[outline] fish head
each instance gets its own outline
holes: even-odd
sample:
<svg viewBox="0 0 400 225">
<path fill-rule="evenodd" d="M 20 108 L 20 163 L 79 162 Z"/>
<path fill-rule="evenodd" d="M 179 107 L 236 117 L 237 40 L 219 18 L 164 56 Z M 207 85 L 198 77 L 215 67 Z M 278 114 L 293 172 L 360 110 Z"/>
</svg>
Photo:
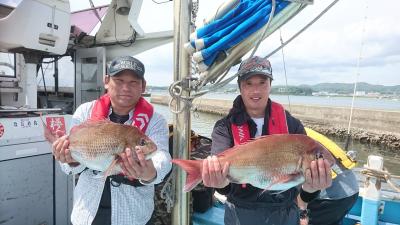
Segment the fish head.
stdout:
<svg viewBox="0 0 400 225">
<path fill-rule="evenodd" d="M 146 159 L 150 159 L 153 154 L 154 153 L 155 153 L 157 149 L 157 145 L 144 133 L 138 128 L 134 126 L 128 125 L 121 125 L 122 129 L 120 135 L 121 141 L 126 143 L 126 147 L 131 147 L 129 148 L 134 149 L 137 147 L 141 149 L 144 154 Z"/>
<path fill-rule="evenodd" d="M 318 142 L 315 144 L 319 147 L 316 147 L 315 151 L 316 151 L 315 155 L 316 157 L 314 158 L 322 158 L 328 161 L 330 166 L 333 166 L 335 164 L 335 160 L 331 152 L 321 144 Z"/>
<path fill-rule="evenodd" d="M 306 168 L 307 170 L 310 166 L 311 161 L 313 161 L 322 158 L 328 161 L 329 165 L 332 166 L 334 165 L 336 161 L 335 160 L 331 152 L 318 142 L 313 140 L 314 143 L 313 143 L 311 148 L 308 150 L 305 158 L 303 158 L 303 162 L 302 164 L 303 170 L 304 172 Z"/>
<path fill-rule="evenodd" d="M 138 139 L 138 143 L 136 143 L 136 146 L 139 146 L 141 150 L 142 150 L 145 155 L 146 159 L 150 159 L 153 155 L 156 152 L 157 148 L 156 144 L 149 138 L 147 136 L 143 136 Z"/>
</svg>

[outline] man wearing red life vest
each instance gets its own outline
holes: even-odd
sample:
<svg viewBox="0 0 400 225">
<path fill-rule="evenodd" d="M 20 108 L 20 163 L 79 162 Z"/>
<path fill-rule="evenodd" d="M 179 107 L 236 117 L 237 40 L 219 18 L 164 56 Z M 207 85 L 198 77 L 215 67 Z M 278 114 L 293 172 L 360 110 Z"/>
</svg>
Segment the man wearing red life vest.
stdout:
<svg viewBox="0 0 400 225">
<path fill-rule="evenodd" d="M 56 159 L 60 161 L 63 170 L 67 173 L 80 173 L 79 180 L 74 191 L 74 203 L 71 218 L 72 224 L 96 225 L 108 225 L 112 224 L 121 225 L 145 225 L 151 217 L 154 207 L 154 184 L 160 183 L 171 168 L 170 157 L 168 150 L 168 128 L 166 120 L 161 115 L 154 111 L 153 106 L 140 95 L 145 91 L 146 83 L 144 76 L 145 69 L 143 63 L 134 57 L 124 56 L 115 59 L 109 64 L 107 74 L 104 78 L 104 86 L 107 93 L 94 101 L 85 103 L 78 107 L 73 116 L 73 125 L 79 124 L 89 119 L 94 120 L 108 119 L 117 123 L 133 125 L 141 129 L 157 146 L 157 150 L 152 159 L 146 160 L 140 145 L 132 149 L 128 148 L 120 154 L 121 160 L 120 166 L 124 169 L 124 174 L 109 176 L 105 181 L 96 177 L 97 172 L 86 168 L 73 160 L 68 149 L 68 136 L 60 137 L 53 145 L 53 153 Z"/>
<path fill-rule="evenodd" d="M 300 187 L 295 187 L 283 192 L 278 193 L 257 188 L 249 184 L 240 184 L 230 183 L 227 178 L 229 163 L 221 165 L 216 156 L 210 156 L 203 163 L 202 179 L 205 186 L 214 187 L 218 192 L 227 196 L 227 201 L 225 205 L 225 215 L 224 220 L 226 225 L 240 224 L 245 225 L 280 225 L 297 225 L 300 221 L 300 212 L 296 203 L 298 195 L 303 202 L 308 202 L 317 197 L 320 190 L 330 186 L 331 180 L 329 163 L 323 159 L 314 160 L 311 164 L 311 170 L 306 173 L 306 182 Z M 241 94 L 233 101 L 233 106 L 227 116 L 216 122 L 212 135 L 212 154 L 216 154 L 255 137 L 272 134 L 306 134 L 303 126 L 300 121 L 284 110 L 283 106 L 270 100 L 269 95 L 273 77 L 270 62 L 266 59 L 255 56 L 242 62 L 238 71 L 238 83 Z"/>
</svg>

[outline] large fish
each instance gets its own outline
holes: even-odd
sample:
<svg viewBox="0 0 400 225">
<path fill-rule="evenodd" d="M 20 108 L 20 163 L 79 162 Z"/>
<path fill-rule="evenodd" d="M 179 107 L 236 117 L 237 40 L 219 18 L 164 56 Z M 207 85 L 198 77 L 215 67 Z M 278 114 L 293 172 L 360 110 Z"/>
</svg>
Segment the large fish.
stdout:
<svg viewBox="0 0 400 225">
<path fill-rule="evenodd" d="M 133 150 L 135 146 L 144 146 L 142 148 L 147 159 L 151 158 L 151 157 L 157 148 L 154 142 L 151 140 L 136 127 L 134 126 L 115 123 L 106 120 L 98 121 L 90 121 L 90 120 L 72 128 L 68 136 L 69 144 L 69 148 L 72 158 L 86 167 L 91 169 L 103 172 L 107 171 L 106 175 L 118 174 L 123 171 L 121 169 L 116 163 L 118 158 L 118 154 L 124 151 L 128 146 Z M 56 138 L 45 125 L 45 138 L 52 144 Z"/>
<path fill-rule="evenodd" d="M 321 157 L 327 160 L 332 166 L 335 161 L 333 157 L 327 149 L 311 138 L 305 135 L 297 134 L 281 134 L 279 135 L 273 135 L 263 136 L 244 144 L 238 145 L 224 151 L 217 155 L 217 156 L 223 166 L 228 161 L 230 164 L 228 178 L 231 183 L 248 183 L 261 189 L 270 190 L 278 190 L 282 191 L 298 185 L 304 182 L 304 176 L 305 172 L 310 166 L 311 161 Z M 188 173 L 184 190 L 186 192 L 191 190 L 202 180 L 201 175 L 203 160 L 185 160 L 175 159 L 171 161 L 180 166 Z"/>
</svg>

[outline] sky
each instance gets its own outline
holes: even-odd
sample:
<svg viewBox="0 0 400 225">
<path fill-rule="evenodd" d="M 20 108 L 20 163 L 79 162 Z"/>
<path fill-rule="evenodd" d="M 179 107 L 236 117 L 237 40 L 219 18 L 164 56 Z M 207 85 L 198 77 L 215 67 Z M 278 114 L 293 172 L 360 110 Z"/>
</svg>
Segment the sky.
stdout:
<svg viewBox="0 0 400 225">
<path fill-rule="evenodd" d="M 289 85 L 312 84 L 330 82 L 352 83 L 356 81 L 385 85 L 400 85 L 400 27 L 398 23 L 400 16 L 397 11 L 400 7 L 400 1 L 396 0 L 377 1 L 373 0 L 341 0 L 313 25 L 283 49 L 285 59 L 287 80 Z M 141 54 L 137 56 L 151 66 L 147 66 L 148 83 L 156 85 L 169 85 L 172 81 L 172 44 L 170 44 Z M 283 41 L 288 39 L 323 10 L 332 0 L 315 0 L 313 5 L 310 5 L 281 29 Z M 275 84 L 285 84 L 285 77 L 281 50 L 270 58 L 274 72 Z M 256 55 L 265 56 L 280 45 L 279 36 L 279 30 L 260 45 Z M 224 1 L 202 0 L 199 7 L 198 21 L 214 13 L 216 8 Z M 151 32 L 156 30 L 155 24 L 172 27 L 172 20 L 168 23 L 169 19 L 151 17 L 150 21 L 140 20 L 146 32 Z M 146 10 L 146 6 L 157 12 L 163 8 L 171 11 L 170 15 L 164 14 L 165 17 L 172 16 L 172 2 L 158 6 L 147 0 L 147 5 L 143 5 L 142 10 Z M 360 65 L 357 69 L 357 63 L 361 55 Z"/>
<path fill-rule="evenodd" d="M 287 81 L 289 85 L 312 84 L 327 82 L 353 83 L 357 81 L 385 85 L 400 85 L 400 26 L 398 26 L 400 4 L 399 0 L 341 0 L 314 24 L 283 49 L 284 55 L 279 51 L 269 59 L 272 64 L 274 76 L 274 83 L 280 85 L 285 84 L 285 76 L 283 64 L 283 55 L 285 59 Z M 144 62 L 146 69 L 146 78 L 148 85 L 157 86 L 167 86 L 173 82 L 173 52 L 172 43 L 145 52 L 135 56 Z M 314 0 L 314 4 L 306 7 L 302 12 L 265 40 L 258 49 L 256 55 L 265 56 L 280 45 L 279 33 L 281 33 L 283 40 L 287 40 L 327 6 L 332 0 Z M 173 1 L 162 4 L 157 4 L 149 0 L 144 0 L 139 18 L 139 23 L 146 33 L 173 29 Z M 200 0 L 199 10 L 196 25 L 201 27 L 201 21 L 206 17 L 214 13 L 223 0 Z M 71 0 L 71 12 L 90 7 L 89 1 L 83 0 Z M 93 0 L 95 6 L 107 4 L 108 0 Z M 0 3 L 19 1 L 17 0 L 0 0 Z M 359 60 L 360 66 L 356 67 Z M 238 68 L 233 68 L 232 73 Z"/>
</svg>

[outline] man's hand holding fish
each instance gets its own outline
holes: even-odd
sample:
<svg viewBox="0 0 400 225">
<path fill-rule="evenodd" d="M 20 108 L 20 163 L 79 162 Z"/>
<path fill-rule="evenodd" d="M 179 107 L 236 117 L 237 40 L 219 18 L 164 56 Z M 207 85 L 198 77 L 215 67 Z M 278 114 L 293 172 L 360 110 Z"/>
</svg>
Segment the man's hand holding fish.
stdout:
<svg viewBox="0 0 400 225">
<path fill-rule="evenodd" d="M 156 178 L 157 174 L 156 170 L 151 159 L 147 160 L 146 159 L 144 151 L 142 148 L 144 148 L 147 146 L 135 146 L 135 153 L 130 148 L 126 148 L 126 150 L 118 155 L 121 157 L 120 165 L 125 175 L 128 176 L 128 179 L 138 179 L 144 182 L 150 182 Z"/>
<path fill-rule="evenodd" d="M 331 169 L 330 163 L 326 160 L 322 158 L 320 158 L 311 162 L 310 167 L 305 173 L 305 182 L 302 186 L 302 190 L 303 190 L 309 193 L 313 193 L 319 190 L 325 189 L 331 186 L 332 182 L 331 171 L 330 173 Z"/>
<path fill-rule="evenodd" d="M 71 166 L 76 166 L 80 164 L 75 160 L 72 158 L 71 153 L 68 147 L 69 147 L 69 144 L 68 135 L 64 135 L 61 133 L 57 131 L 56 133 L 56 137 L 59 137 L 52 143 L 53 154 L 56 160 L 60 161 L 62 163 L 67 163 Z"/>
<path fill-rule="evenodd" d="M 222 166 L 219 161 L 217 156 L 210 156 L 206 158 L 208 159 L 203 161 L 203 167 L 202 172 L 203 184 L 206 186 L 210 187 L 223 188 L 229 185 L 229 181 L 227 177 L 229 170 L 229 162 L 224 162 L 226 163 Z"/>
</svg>

